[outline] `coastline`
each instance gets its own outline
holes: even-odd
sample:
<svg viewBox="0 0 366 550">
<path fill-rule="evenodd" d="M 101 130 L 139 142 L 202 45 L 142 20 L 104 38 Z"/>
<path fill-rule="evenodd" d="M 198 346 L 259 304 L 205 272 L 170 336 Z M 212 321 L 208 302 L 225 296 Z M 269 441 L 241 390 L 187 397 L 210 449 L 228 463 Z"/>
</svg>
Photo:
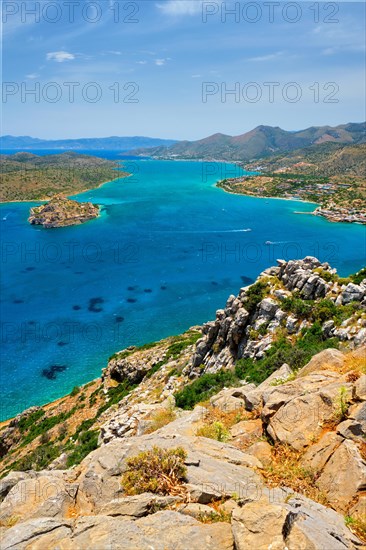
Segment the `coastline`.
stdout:
<svg viewBox="0 0 366 550">
<path fill-rule="evenodd" d="M 320 206 L 320 203 L 318 203 L 301 199 L 296 199 L 287 197 L 283 197 L 263 196 L 253 195 L 249 193 L 237 193 L 233 192 L 222 186 L 218 186 L 221 180 L 215 184 L 215 188 L 216 187 L 220 189 L 229 194 L 234 195 L 245 196 L 258 199 L 276 200 L 280 200 L 294 202 L 299 202 L 313 205 Z M 304 214 L 313 214 L 313 212 L 304 212 Z M 300 212 L 294 212 L 297 213 L 302 213 Z"/>
</svg>

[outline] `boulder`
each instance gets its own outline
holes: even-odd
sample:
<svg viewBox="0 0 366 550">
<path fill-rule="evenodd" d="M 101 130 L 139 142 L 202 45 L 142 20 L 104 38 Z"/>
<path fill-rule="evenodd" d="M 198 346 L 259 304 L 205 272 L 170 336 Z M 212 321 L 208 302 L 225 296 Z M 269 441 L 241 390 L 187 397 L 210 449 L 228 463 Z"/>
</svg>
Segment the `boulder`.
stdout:
<svg viewBox="0 0 366 550">
<path fill-rule="evenodd" d="M 65 541 L 70 539 L 72 533 L 70 521 L 61 521 L 49 518 L 38 518 L 22 522 L 8 529 L 2 534 L 1 543 L 1 550 L 42 550 L 54 548 L 58 548 L 59 541 L 63 540 Z M 70 548 L 70 542 L 69 544 L 63 548 Z"/>
<path fill-rule="evenodd" d="M 242 508 L 234 509 L 232 517 L 232 526 L 236 550 L 246 550 L 254 548 L 260 550 L 342 550 L 353 549 L 361 546 L 361 541 L 346 528 L 343 517 L 336 512 L 299 495 L 289 494 L 281 500 L 272 501 L 265 498 L 245 504 Z"/>
<path fill-rule="evenodd" d="M 297 386 L 297 394 L 286 401 L 282 398 L 279 403 L 278 397 L 273 403 L 273 394 L 271 395 L 272 403 L 266 402 L 262 414 L 263 418 L 268 420 L 267 430 L 269 434 L 275 441 L 287 444 L 297 450 L 301 450 L 313 442 L 313 440 L 321 435 L 324 422 L 334 419 L 334 405 L 339 397 L 340 388 L 345 387 L 351 396 L 351 389 L 349 384 L 344 384 L 340 381 L 324 386 L 317 391 L 309 392 L 300 392 Z M 277 407 L 277 412 L 271 416 L 268 415 L 268 409 Z M 292 384 L 292 389 L 296 388 L 296 384 Z"/>
<path fill-rule="evenodd" d="M 345 289 L 342 293 L 341 295 L 342 299 L 342 304 L 344 305 L 354 301 L 362 301 L 365 295 L 365 291 L 363 287 L 361 285 L 357 285 L 353 283 L 348 283 L 348 284 Z"/>
<path fill-rule="evenodd" d="M 333 370 L 337 371 L 339 369 L 343 366 L 345 360 L 345 356 L 338 349 L 328 348 L 317 354 L 299 371 L 298 376 L 303 377 L 314 372 L 325 370 Z"/>
<path fill-rule="evenodd" d="M 156 511 L 156 509 L 160 509 L 165 508 L 181 500 L 179 497 L 171 496 L 162 496 L 149 493 L 144 493 L 139 495 L 114 499 L 106 504 L 101 508 L 100 513 L 103 515 L 117 517 L 115 516 L 142 517 Z"/>
<path fill-rule="evenodd" d="M 284 550 L 284 539 L 282 531 L 287 515 L 287 511 L 283 506 L 266 502 L 262 500 L 248 503 L 242 508 L 234 510 L 232 516 L 232 528 L 236 550 L 246 550 L 250 549 L 263 550 L 270 548 L 274 550 Z"/>
<path fill-rule="evenodd" d="M 347 419 L 339 424 L 337 427 L 337 433 L 343 437 L 343 438 L 350 439 L 361 442 L 365 440 L 366 434 L 361 424 L 356 421 L 351 419 Z"/>
<path fill-rule="evenodd" d="M 357 400 L 361 400 L 366 401 L 366 375 L 364 374 L 355 382 L 354 387 L 354 398 Z"/>
<path fill-rule="evenodd" d="M 0 505 L 0 514 L 3 519 L 19 515 L 24 520 L 41 517 L 60 518 L 67 516 L 69 510 L 75 506 L 75 501 L 78 490 L 78 484 L 66 484 L 62 478 L 49 475 L 44 475 L 21 480 L 11 489 Z"/>
<path fill-rule="evenodd" d="M 331 505 L 346 513 L 354 500 L 358 497 L 358 493 L 366 490 L 366 463 L 362 458 L 356 444 L 353 441 L 345 440 L 335 451 L 330 457 L 316 483 L 320 490 L 324 492 Z"/>
<path fill-rule="evenodd" d="M 342 437 L 341 437 L 334 432 L 328 432 L 316 443 L 310 446 L 301 459 L 301 465 L 306 469 L 310 469 L 316 473 L 320 473 L 323 469 L 333 454 L 343 441 Z"/>
<path fill-rule="evenodd" d="M 262 421 L 259 419 L 252 420 L 244 420 L 237 423 L 233 425 L 230 429 L 230 433 L 233 438 L 238 438 L 242 441 L 243 440 L 247 440 L 249 441 L 253 439 L 257 439 L 262 436 L 263 432 Z"/>
<path fill-rule="evenodd" d="M 270 444 L 265 441 L 258 441 L 246 449 L 246 453 L 254 456 L 265 466 L 269 466 L 272 461 L 272 448 Z"/>
</svg>

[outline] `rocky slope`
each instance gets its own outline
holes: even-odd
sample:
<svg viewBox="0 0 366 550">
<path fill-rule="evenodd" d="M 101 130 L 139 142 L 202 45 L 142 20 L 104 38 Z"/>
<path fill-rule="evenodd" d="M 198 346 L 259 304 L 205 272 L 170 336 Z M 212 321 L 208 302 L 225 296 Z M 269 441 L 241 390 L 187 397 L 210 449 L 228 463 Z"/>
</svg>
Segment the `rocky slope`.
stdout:
<svg viewBox="0 0 366 550">
<path fill-rule="evenodd" d="M 177 337 L 143 347 L 126 349 L 112 357 L 102 378 L 62 402 L 65 408 L 75 404 L 75 412 L 63 421 L 64 454 L 40 468 L 35 463 L 19 471 L 16 460 L 26 450 L 30 432 L 38 435 L 30 444 L 38 446 L 60 445 L 59 425 L 49 423 L 53 415 L 47 408 L 40 417 L 39 409 L 26 412 L 6 424 L 1 432 L 6 466 L 0 485 L 0 537 L 2 549 L 99 549 L 103 548 L 174 549 L 201 548 L 238 549 L 345 550 L 365 547 L 366 465 L 366 385 L 365 308 L 366 282 L 361 271 L 351 281 L 339 279 L 333 269 L 311 257 L 300 261 L 280 262 L 278 266 L 265 271 L 253 286 L 242 289 L 237 297 L 231 296 L 224 310 L 219 310 L 215 321 Z M 143 483 L 143 473 L 152 469 L 157 449 L 184 450 L 184 473 L 179 480 L 169 473 L 149 474 L 150 480 L 167 482 L 168 489 L 159 494 Z M 135 484 L 139 491 L 131 491 L 125 476 L 131 470 L 132 458 L 147 451 L 152 462 L 144 463 Z M 90 432 L 97 434 L 96 444 L 77 455 Z M 75 419 L 88 417 L 90 422 L 75 431 Z M 41 422 L 48 428 L 48 443 L 42 442 Z"/>
<path fill-rule="evenodd" d="M 36 207 L 30 208 L 30 215 L 28 219 L 29 223 L 33 225 L 42 225 L 46 228 L 52 228 L 69 226 L 84 223 L 99 216 L 99 206 L 93 204 L 89 202 L 81 203 L 67 198 L 61 195 L 55 195 L 47 204 Z"/>
</svg>

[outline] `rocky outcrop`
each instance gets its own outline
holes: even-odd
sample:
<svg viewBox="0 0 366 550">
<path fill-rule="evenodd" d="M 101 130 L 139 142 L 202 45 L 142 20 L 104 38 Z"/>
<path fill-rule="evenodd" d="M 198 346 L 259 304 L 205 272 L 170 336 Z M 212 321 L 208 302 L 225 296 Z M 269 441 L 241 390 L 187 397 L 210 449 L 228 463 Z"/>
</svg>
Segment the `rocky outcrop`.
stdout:
<svg viewBox="0 0 366 550">
<path fill-rule="evenodd" d="M 305 314 L 302 318 L 287 309 L 281 307 L 284 300 L 291 297 L 316 303 L 323 299 L 328 300 L 336 305 L 345 305 L 353 302 L 358 303 L 362 311 L 366 305 L 366 279 L 358 285 L 351 283 L 342 286 L 338 283 L 335 269 L 313 257 L 307 257 L 302 260 L 277 260 L 278 266 L 267 269 L 258 278 L 255 285 L 242 288 L 237 296 L 230 296 L 225 308 L 217 311 L 215 321 L 207 323 L 203 326 L 203 338 L 198 342 L 191 366 L 186 370 L 192 377 L 201 374 L 203 364 L 205 372 L 214 372 L 221 368 L 231 368 L 237 359 L 244 358 L 262 359 L 274 341 L 279 330 L 285 330 L 288 336 L 298 336 L 303 329 L 312 325 Z M 325 338 L 337 338 L 349 346 L 359 346 L 366 342 L 366 314 L 352 316 L 336 325 L 334 320 L 323 321 L 323 333 Z M 253 288 L 257 285 L 264 287 L 266 296 L 261 299 L 261 290 L 258 286 L 258 303 L 253 305 Z"/>
<path fill-rule="evenodd" d="M 0 534 L 2 550 L 68 550 L 72 548 L 158 549 L 216 548 L 220 550 L 260 549 L 297 550 L 354 550 L 364 547 L 354 528 L 364 517 L 366 486 L 366 346 L 356 346 L 363 342 L 366 331 L 364 281 L 359 284 L 341 284 L 330 267 L 312 258 L 294 262 L 278 262 L 278 266 L 265 271 L 254 286 L 243 288 L 237 297 L 230 295 L 225 308 L 217 312 L 216 320 L 203 326 L 203 337 L 194 345 L 201 332 L 196 327 L 181 336 L 117 353 L 110 361 L 101 378 L 74 394 L 75 415 L 67 418 L 70 423 L 63 454 L 42 470 L 12 471 L 0 480 Z M 225 375 L 235 387 L 224 387 L 214 395 L 203 392 L 202 402 L 191 410 L 180 410 L 175 406 L 174 395 L 188 384 L 204 373 L 232 367 L 239 357 L 259 359 L 265 356 L 280 334 L 294 345 L 312 323 L 301 311 L 303 305 L 315 308 L 325 299 L 351 316 L 340 323 L 338 318 L 328 319 L 318 329 L 325 338 L 339 337 L 340 349 L 324 349 L 299 369 L 289 359 L 260 384 Z M 121 480 L 132 457 L 155 448 L 163 449 L 183 448 L 185 473 L 178 486 L 163 494 L 127 491 Z M 6 467 L 17 467 L 19 456 L 9 452 L 31 433 L 29 426 L 34 421 L 37 429 L 48 424 L 52 409 L 31 408 L 8 423 L 1 434 L 2 452 L 13 457 Z M 32 451 L 39 446 L 47 451 L 58 439 L 51 440 L 49 431 L 31 440 Z M 91 417 L 90 410 L 81 426 L 75 418 L 89 406 L 96 409 Z M 288 308 L 288 298 L 295 298 L 300 306 L 296 312 Z M 66 467 L 71 448 L 75 455 L 72 469 Z M 88 449 L 91 434 L 94 451 Z"/>
<path fill-rule="evenodd" d="M 117 549 L 142 548 L 185 549 L 189 547 L 228 549 L 260 548 L 332 550 L 354 550 L 362 547 L 361 541 L 345 526 L 344 515 L 362 516 L 366 486 L 366 467 L 364 450 L 366 397 L 364 376 L 356 369 L 365 365 L 366 348 L 345 355 L 330 349 L 313 358 L 297 376 L 286 364 L 260 385 L 247 384 L 223 390 L 211 398 L 210 405 L 198 406 L 192 411 L 176 411 L 176 418 L 153 433 L 143 433 L 144 417 L 156 407 L 155 403 L 134 404 L 124 399 L 119 409 L 112 411 L 102 428 L 99 448 L 89 454 L 79 465 L 67 470 L 13 472 L 0 481 L 0 533 L 2 550 L 27 550 L 81 548 L 93 550 L 109 547 Z M 179 494 L 163 495 L 147 493 L 132 496 L 125 494 L 121 481 L 128 459 L 157 446 L 163 450 L 181 446 L 186 452 L 184 481 Z M 275 462 L 274 452 L 281 446 L 298 454 L 298 463 L 287 468 L 297 467 L 312 473 L 312 482 L 328 506 L 312 500 L 285 484 L 289 478 L 268 484 Z M 238 417 L 229 430 L 229 441 L 225 442 L 195 435 L 207 419 L 208 407 L 220 411 L 224 418 Z M 142 424 L 135 430 L 119 430 L 117 425 L 126 423 L 129 413 Z"/>
<path fill-rule="evenodd" d="M 81 203 L 67 198 L 61 195 L 56 195 L 47 203 L 38 207 L 34 207 L 30 209 L 30 215 L 28 219 L 29 223 L 33 225 L 42 225 L 46 228 L 51 228 L 62 227 L 81 224 L 86 222 L 99 216 L 99 206 L 93 204 L 89 202 Z"/>
</svg>

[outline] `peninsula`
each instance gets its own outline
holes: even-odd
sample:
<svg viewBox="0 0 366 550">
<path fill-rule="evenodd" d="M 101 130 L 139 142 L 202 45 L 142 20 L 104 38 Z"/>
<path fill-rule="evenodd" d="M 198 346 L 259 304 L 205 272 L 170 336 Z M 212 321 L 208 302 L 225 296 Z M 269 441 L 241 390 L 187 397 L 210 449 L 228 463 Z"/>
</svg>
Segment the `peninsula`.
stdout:
<svg viewBox="0 0 366 550">
<path fill-rule="evenodd" d="M 99 216 L 99 206 L 88 202 L 80 203 L 61 195 L 57 195 L 50 200 L 47 204 L 36 207 L 30 208 L 30 216 L 27 220 L 33 225 L 43 225 L 44 228 L 51 228 L 62 227 L 82 224 Z"/>
<path fill-rule="evenodd" d="M 26 152 L 21 152 L 10 155 L 0 155 L 1 174 L 0 179 L 1 185 L 0 202 L 47 200 L 60 193 L 64 195 L 70 195 L 96 188 L 105 183 L 116 179 L 126 177 L 127 173 L 122 171 L 119 163 L 117 162 L 98 157 L 70 152 L 40 156 Z"/>
<path fill-rule="evenodd" d="M 330 221 L 366 224 L 366 183 L 365 172 L 366 144 L 344 145 L 326 143 L 326 144 L 304 148 L 288 154 L 259 159 L 242 165 L 245 170 L 258 173 L 222 180 L 216 185 L 231 193 L 270 198 L 280 198 L 313 202 L 319 205 L 311 214 L 324 217 Z"/>
</svg>

